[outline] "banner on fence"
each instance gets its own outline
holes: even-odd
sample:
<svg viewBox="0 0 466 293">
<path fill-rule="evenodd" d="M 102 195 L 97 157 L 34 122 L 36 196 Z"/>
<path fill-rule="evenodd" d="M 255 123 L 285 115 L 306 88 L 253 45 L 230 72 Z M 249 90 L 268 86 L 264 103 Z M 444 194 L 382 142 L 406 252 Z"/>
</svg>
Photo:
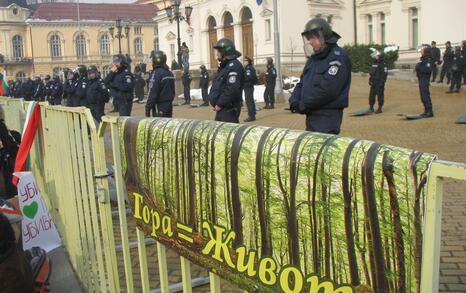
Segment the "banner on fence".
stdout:
<svg viewBox="0 0 466 293">
<path fill-rule="evenodd" d="M 130 118 L 120 120 L 120 134 L 123 168 L 135 219 L 140 229 L 193 262 L 205 267 L 249 292 L 414 292 L 419 291 L 422 256 L 422 227 L 425 204 L 424 191 L 432 156 L 418 152 L 365 141 L 300 131 L 204 121 Z"/>
<path fill-rule="evenodd" d="M 53 250 L 61 245 L 61 241 L 52 218 L 45 205 L 42 199 L 42 197 L 32 172 L 19 172 L 14 174 L 19 180 L 17 186 L 20 209 L 23 215 L 22 226 L 22 231 L 23 247 L 25 250 L 37 246 L 47 251 Z"/>
</svg>

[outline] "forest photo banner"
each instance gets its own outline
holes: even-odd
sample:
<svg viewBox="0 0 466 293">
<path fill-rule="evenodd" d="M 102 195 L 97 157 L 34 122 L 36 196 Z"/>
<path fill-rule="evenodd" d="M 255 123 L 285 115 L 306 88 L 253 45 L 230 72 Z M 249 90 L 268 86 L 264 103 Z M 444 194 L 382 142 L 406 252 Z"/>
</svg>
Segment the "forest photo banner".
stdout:
<svg viewBox="0 0 466 293">
<path fill-rule="evenodd" d="M 203 121 L 173 119 L 119 118 L 123 172 L 137 225 L 146 234 L 176 251 L 181 255 L 217 274 L 249 292 L 419 292 L 422 260 L 423 219 L 425 208 L 425 190 L 429 167 L 435 156 L 414 151 L 367 141 L 302 131 Z"/>
</svg>

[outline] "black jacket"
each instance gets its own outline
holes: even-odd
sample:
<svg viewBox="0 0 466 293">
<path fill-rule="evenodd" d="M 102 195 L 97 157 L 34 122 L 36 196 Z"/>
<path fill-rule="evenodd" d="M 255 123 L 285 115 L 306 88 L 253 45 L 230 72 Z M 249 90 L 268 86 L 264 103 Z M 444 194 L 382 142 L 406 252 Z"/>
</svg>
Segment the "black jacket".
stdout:
<svg viewBox="0 0 466 293">
<path fill-rule="evenodd" d="M 209 85 L 209 74 L 207 70 L 203 71 L 201 71 L 200 77 L 200 81 L 199 86 L 202 90 L 202 88 L 207 88 Z"/>
<path fill-rule="evenodd" d="M 444 64 L 451 64 L 451 63 L 453 60 L 454 53 L 451 47 L 449 47 L 445 49 L 443 57 Z"/>
<path fill-rule="evenodd" d="M 212 106 L 217 106 L 228 109 L 235 108 L 241 103 L 242 97 L 242 93 L 244 86 L 244 69 L 241 63 L 236 59 L 226 59 L 220 63 L 217 75 L 214 81 L 213 81 L 211 89 L 209 93 L 209 101 Z"/>
<path fill-rule="evenodd" d="M 146 105 L 146 109 L 151 110 L 156 104 L 166 102 L 172 102 L 175 97 L 175 79 L 173 73 L 169 69 L 168 65 L 163 65 L 165 66 L 156 67 L 152 72 L 149 79 L 149 88 L 148 99 Z"/>
<path fill-rule="evenodd" d="M 88 80 L 88 83 L 86 91 L 86 99 L 89 107 L 93 107 L 95 105 L 103 105 L 107 102 L 109 101 L 109 93 L 106 86 L 101 78 L 95 78 L 97 79 L 92 79 Z"/>
<path fill-rule="evenodd" d="M 244 87 L 254 87 L 256 84 L 258 80 L 256 71 L 253 65 L 252 64 L 248 64 L 245 68 L 244 85 Z"/>
<path fill-rule="evenodd" d="M 375 61 L 371 67 L 369 81 L 371 85 L 375 84 L 380 85 L 384 84 L 386 82 L 388 74 L 388 67 L 384 59 L 382 58 L 379 60 L 375 60 Z"/>
<path fill-rule="evenodd" d="M 107 76 L 104 81 L 106 85 L 110 90 L 110 93 L 113 98 L 117 100 L 133 100 L 134 82 L 134 78 L 132 74 L 128 69 L 123 67 L 116 72 L 110 72 Z"/>
</svg>

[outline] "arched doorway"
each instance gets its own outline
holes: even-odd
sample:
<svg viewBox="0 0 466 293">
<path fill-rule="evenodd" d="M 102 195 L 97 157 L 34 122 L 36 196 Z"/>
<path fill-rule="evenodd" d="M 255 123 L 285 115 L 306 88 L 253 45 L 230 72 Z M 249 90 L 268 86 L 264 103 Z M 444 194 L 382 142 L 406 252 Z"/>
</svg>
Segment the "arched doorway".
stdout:
<svg viewBox="0 0 466 293">
<path fill-rule="evenodd" d="M 223 18 L 224 37 L 229 39 L 233 41 L 234 43 L 234 35 L 233 18 L 231 13 L 229 12 L 225 12 Z"/>
<path fill-rule="evenodd" d="M 217 37 L 216 26 L 217 26 L 216 21 L 214 17 L 210 16 L 207 21 L 208 31 L 209 44 L 210 58 L 210 68 L 216 68 L 218 67 L 218 63 L 215 55 L 215 51 L 213 48 L 217 41 Z"/>
<path fill-rule="evenodd" d="M 254 59 L 254 52 L 253 29 L 253 19 L 251 10 L 247 7 L 244 7 L 241 11 L 241 15 L 242 37 L 242 50 L 243 58 L 247 56 Z"/>
</svg>

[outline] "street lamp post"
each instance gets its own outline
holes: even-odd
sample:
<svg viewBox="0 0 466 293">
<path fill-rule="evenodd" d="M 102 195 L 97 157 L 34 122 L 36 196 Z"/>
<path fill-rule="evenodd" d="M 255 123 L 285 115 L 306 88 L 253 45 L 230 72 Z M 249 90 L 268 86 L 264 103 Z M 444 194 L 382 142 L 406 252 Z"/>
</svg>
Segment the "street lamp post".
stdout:
<svg viewBox="0 0 466 293">
<path fill-rule="evenodd" d="M 115 21 L 115 27 L 110 27 L 109 29 L 110 35 L 111 33 L 112 38 L 117 38 L 118 40 L 119 50 L 119 54 L 122 54 L 121 47 L 121 39 L 126 37 L 127 38 L 128 38 L 130 29 L 129 25 L 126 25 L 124 28 L 125 32 L 124 34 L 122 33 L 123 29 L 122 21 L 120 18 Z M 117 29 L 117 33 L 115 35 L 115 28 Z"/>
<path fill-rule="evenodd" d="M 184 15 L 183 16 L 180 10 L 181 0 L 174 0 L 172 5 L 165 8 L 166 13 L 168 18 L 170 22 L 176 21 L 177 25 L 177 36 L 178 54 L 177 52 L 178 60 L 178 65 L 181 66 L 181 54 L 182 56 L 181 49 L 180 26 L 180 22 L 183 21 L 189 22 L 193 9 L 191 6 L 186 6 Z"/>
</svg>

